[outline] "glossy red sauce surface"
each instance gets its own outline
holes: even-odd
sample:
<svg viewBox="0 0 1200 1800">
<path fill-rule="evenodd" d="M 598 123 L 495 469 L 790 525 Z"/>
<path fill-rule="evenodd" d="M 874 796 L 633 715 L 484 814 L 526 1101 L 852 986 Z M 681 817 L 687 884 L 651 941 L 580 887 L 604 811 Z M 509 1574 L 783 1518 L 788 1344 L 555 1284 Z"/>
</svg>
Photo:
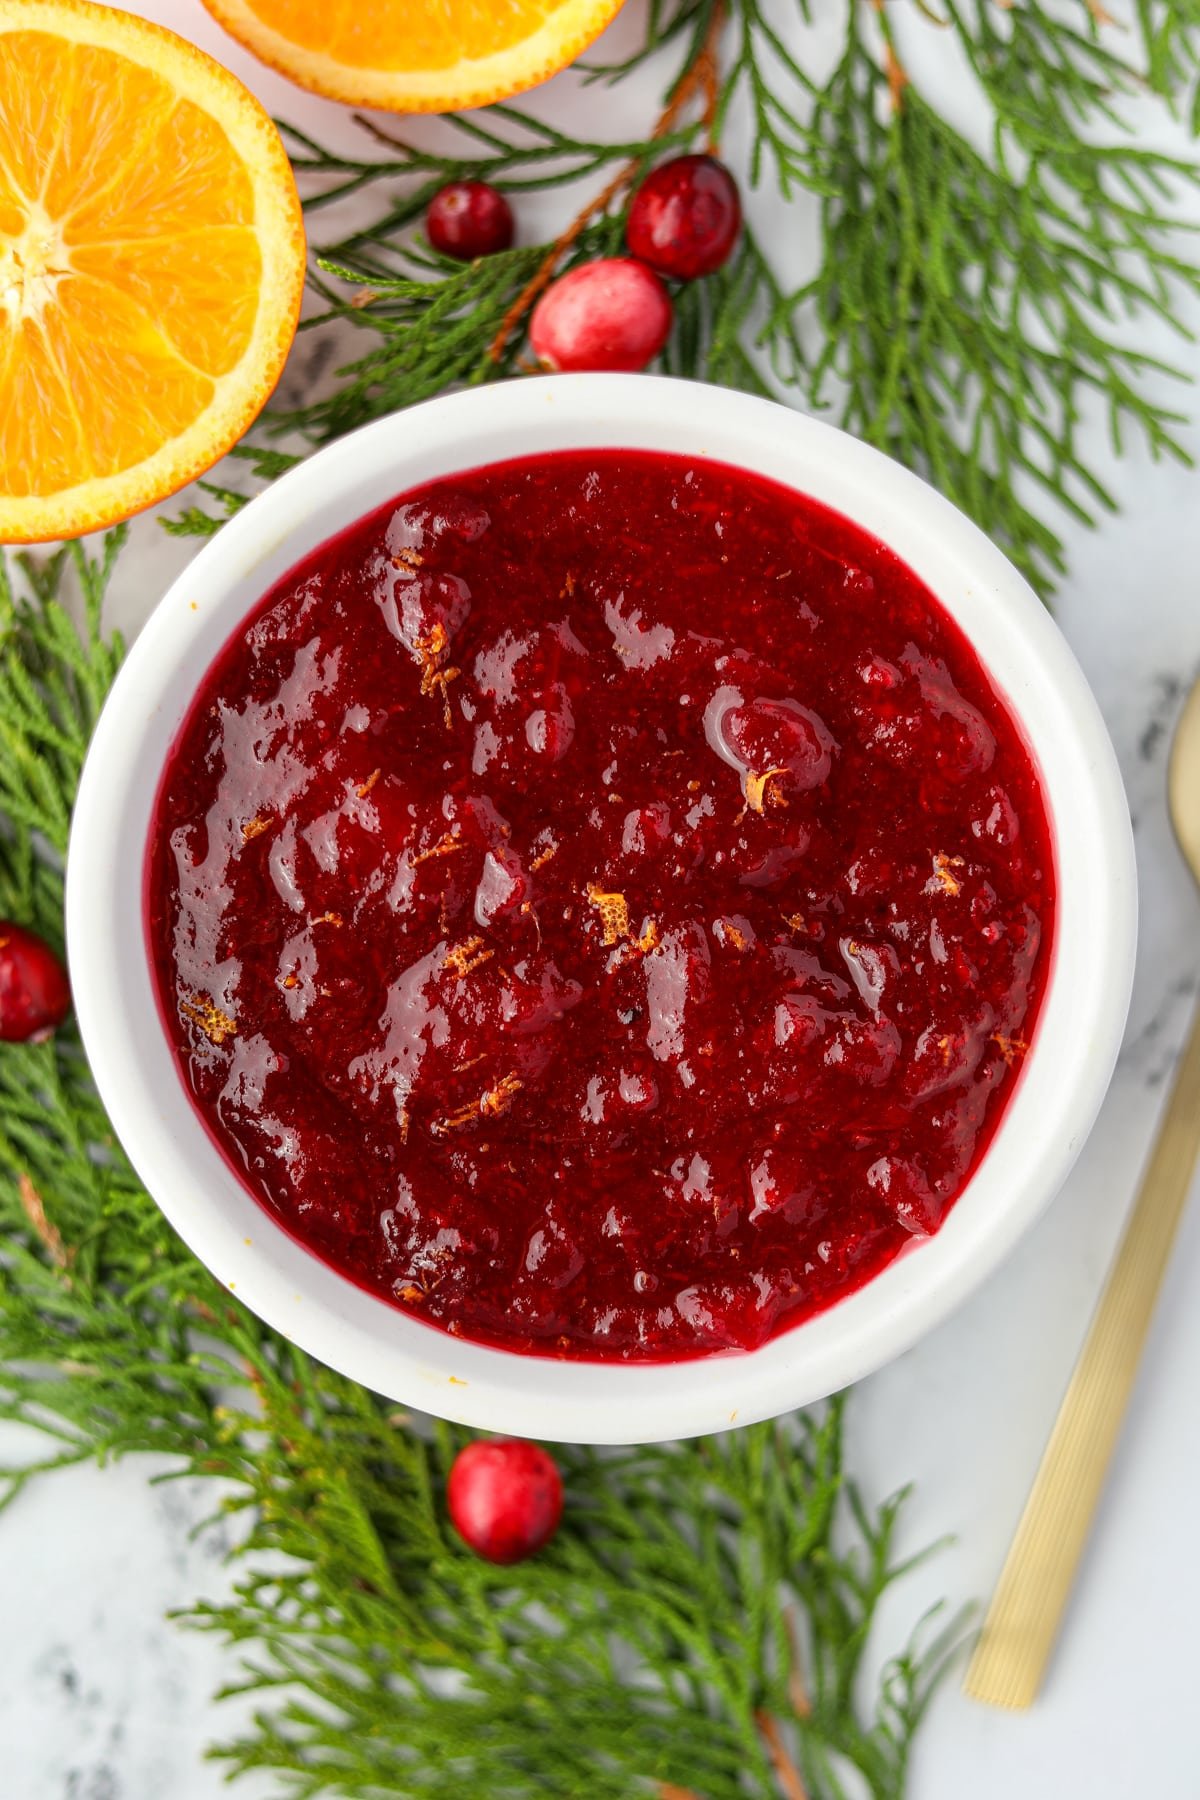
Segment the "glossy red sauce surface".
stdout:
<svg viewBox="0 0 1200 1800">
<path fill-rule="evenodd" d="M 1048 962 L 1053 908 L 1052 855 L 1037 775 L 1006 710 L 961 634 L 910 570 L 854 525 L 790 490 L 723 466 L 617 451 L 559 454 L 485 468 L 413 491 L 325 545 L 279 584 L 209 670 L 165 770 L 148 857 L 149 938 L 168 1026 L 194 1103 L 255 1196 L 314 1253 L 398 1306 L 458 1334 L 527 1351 L 610 1359 L 671 1359 L 757 1344 L 857 1287 L 943 1218 L 992 1134 L 1028 1041 Z"/>
</svg>

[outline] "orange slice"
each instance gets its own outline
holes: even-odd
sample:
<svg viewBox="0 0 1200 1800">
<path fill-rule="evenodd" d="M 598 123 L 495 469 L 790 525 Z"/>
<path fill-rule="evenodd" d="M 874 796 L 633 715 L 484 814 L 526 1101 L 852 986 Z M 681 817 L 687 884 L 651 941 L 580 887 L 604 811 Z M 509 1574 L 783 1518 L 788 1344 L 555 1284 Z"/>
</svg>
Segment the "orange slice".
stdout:
<svg viewBox="0 0 1200 1800">
<path fill-rule="evenodd" d="M 306 88 L 344 102 L 406 112 L 441 112 L 485 105 L 539 84 L 571 62 L 589 46 L 619 10 L 622 0 L 203 0 L 208 10 L 235 38 L 264 61 Z"/>
<path fill-rule="evenodd" d="M 124 12 L 77 0 L 0 0 L 0 542 L 28 542 L 75 535 L 113 523 L 176 490 L 217 460 L 257 416 L 277 380 L 294 336 L 304 277 L 304 231 L 294 179 L 276 129 L 235 77 L 174 34 Z"/>
</svg>

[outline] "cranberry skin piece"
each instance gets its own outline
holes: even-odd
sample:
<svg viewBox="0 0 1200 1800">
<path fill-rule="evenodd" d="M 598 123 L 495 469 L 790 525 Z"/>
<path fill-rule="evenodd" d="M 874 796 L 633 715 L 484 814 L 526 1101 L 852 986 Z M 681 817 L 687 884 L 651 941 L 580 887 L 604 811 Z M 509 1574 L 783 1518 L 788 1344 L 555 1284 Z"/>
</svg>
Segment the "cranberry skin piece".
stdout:
<svg viewBox="0 0 1200 1800">
<path fill-rule="evenodd" d="M 434 195 L 427 210 L 426 229 L 430 243 L 442 254 L 466 262 L 510 248 L 514 237 L 514 218 L 508 201 L 501 192 L 487 183 L 476 181 L 460 181 L 447 184 Z"/>
<path fill-rule="evenodd" d="M 712 272 L 727 261 L 741 227 L 741 209 L 737 186 L 725 166 L 710 156 L 695 154 L 676 158 L 652 170 L 634 196 L 627 223 L 626 240 L 630 252 L 662 275 L 686 281 Z"/>
<path fill-rule="evenodd" d="M 451 1523 L 467 1545 L 484 1559 L 504 1566 L 532 1556 L 548 1542 L 558 1527 L 563 1507 L 563 1489 L 559 1471 L 547 1452 L 530 1442 L 510 1438 L 474 1441 L 459 1452 L 452 1466 L 446 1492 Z"/>
<path fill-rule="evenodd" d="M 70 1009 L 71 1000 L 66 972 L 58 957 L 42 939 L 18 924 L 0 920 L 0 1041 L 19 1042 L 46 1036 L 61 1024 Z"/>
<path fill-rule="evenodd" d="M 670 298 L 659 277 L 641 263 L 629 258 L 610 258 L 581 265 L 555 281 L 539 300 L 531 319 L 530 342 L 536 358 L 549 369 L 568 372 L 591 371 L 632 372 L 641 370 L 660 352 L 669 334 L 673 317 Z"/>
</svg>

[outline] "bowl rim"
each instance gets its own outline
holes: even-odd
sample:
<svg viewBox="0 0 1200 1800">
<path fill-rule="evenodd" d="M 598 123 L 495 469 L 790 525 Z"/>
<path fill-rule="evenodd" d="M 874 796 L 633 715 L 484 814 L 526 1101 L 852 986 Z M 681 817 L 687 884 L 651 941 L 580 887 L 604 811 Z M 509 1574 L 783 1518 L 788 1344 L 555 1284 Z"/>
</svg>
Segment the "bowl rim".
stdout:
<svg viewBox="0 0 1200 1800">
<path fill-rule="evenodd" d="M 190 1249 L 260 1318 L 319 1359 L 385 1396 L 471 1426 L 552 1440 L 624 1443 L 678 1438 L 762 1419 L 817 1400 L 879 1368 L 944 1319 L 1000 1262 L 1061 1186 L 1093 1123 L 1113 1070 L 1128 1007 L 1137 928 L 1132 830 L 1115 756 L 1094 698 L 1064 638 L 1021 575 L 971 521 L 912 473 L 836 427 L 767 399 L 660 376 L 564 375 L 503 382 L 444 395 L 380 419 L 314 453 L 237 513 L 170 585 L 130 650 L 95 731 L 81 780 L 67 859 L 67 946 L 79 1026 L 103 1103 L 138 1175 Z M 986 1153 L 937 1234 L 907 1250 L 861 1288 L 756 1350 L 657 1365 L 563 1361 L 486 1347 L 421 1323 L 333 1271 L 279 1226 L 233 1173 L 186 1094 L 158 1012 L 140 902 L 145 843 L 164 755 L 209 664 L 241 619 L 279 577 L 337 530 L 420 482 L 539 450 L 604 446 L 674 451 L 756 470 L 823 501 L 882 539 L 922 578 L 966 634 L 1010 708 L 1040 768 L 1055 842 L 1058 884 L 1053 962 L 1027 1063 Z"/>
</svg>

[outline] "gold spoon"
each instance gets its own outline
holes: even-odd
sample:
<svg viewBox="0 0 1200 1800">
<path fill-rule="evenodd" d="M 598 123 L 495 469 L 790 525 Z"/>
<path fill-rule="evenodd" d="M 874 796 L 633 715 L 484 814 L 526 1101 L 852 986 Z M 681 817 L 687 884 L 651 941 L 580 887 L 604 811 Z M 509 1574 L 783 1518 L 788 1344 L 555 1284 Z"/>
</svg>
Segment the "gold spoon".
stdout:
<svg viewBox="0 0 1200 1800">
<path fill-rule="evenodd" d="M 1125 1412 L 1200 1148 L 1200 1007 L 1179 1062 L 1163 1120 L 1132 1211 L 998 1583 L 964 1682 L 965 1692 L 982 1702 L 1015 1709 L 1028 1707 L 1037 1695 L 1054 1644 Z M 1169 808 L 1178 844 L 1200 885 L 1200 680 L 1191 691 L 1175 735 L 1168 777 Z"/>
</svg>

